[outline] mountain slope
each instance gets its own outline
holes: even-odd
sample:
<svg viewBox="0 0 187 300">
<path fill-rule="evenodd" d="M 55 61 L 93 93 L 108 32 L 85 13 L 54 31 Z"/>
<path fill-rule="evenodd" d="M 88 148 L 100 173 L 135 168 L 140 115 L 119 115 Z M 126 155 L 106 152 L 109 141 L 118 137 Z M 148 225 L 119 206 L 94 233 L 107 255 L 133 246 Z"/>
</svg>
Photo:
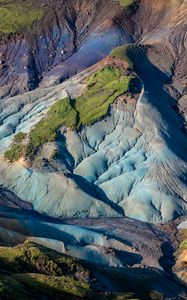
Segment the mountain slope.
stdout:
<svg viewBox="0 0 187 300">
<path fill-rule="evenodd" d="M 166 6 L 164 0 L 150 1 L 143 0 L 126 10 L 112 1 L 106 2 L 77 1 L 71 5 L 66 0 L 62 6 L 57 0 L 43 8 L 47 10 L 41 20 L 25 33 L 1 36 L 8 48 L 13 37 L 17 43 L 20 38 L 24 40 L 32 39 L 32 46 L 40 40 L 44 52 L 40 55 L 40 46 L 33 55 L 32 66 L 42 66 L 41 59 L 45 67 L 41 68 L 42 79 L 38 81 L 39 87 L 31 92 L 13 97 L 3 98 L 0 104 L 2 125 L 0 129 L 1 170 L 0 183 L 22 199 L 31 202 L 36 211 L 59 217 L 79 217 L 124 216 L 151 222 L 165 222 L 185 214 L 187 209 L 186 168 L 186 152 L 187 146 L 185 129 L 186 57 L 185 39 L 186 31 L 186 1 L 168 1 Z M 50 60 L 48 51 L 51 39 L 51 23 L 58 27 L 60 33 L 69 30 L 68 44 L 73 39 L 72 45 L 60 43 L 61 47 L 68 57 L 64 63 L 62 56 L 55 62 L 56 57 Z M 137 43 L 116 50 L 117 55 L 112 54 L 91 67 L 84 69 L 109 53 L 112 48 L 122 43 L 131 43 L 134 39 Z M 21 93 L 19 72 L 15 71 L 15 77 L 19 77 L 18 88 L 8 76 L 7 93 L 1 87 L 2 95 L 12 95 L 9 84 L 17 89 L 13 94 Z M 83 69 L 86 70 L 59 85 L 45 88 L 44 87 L 61 81 Z M 134 77 L 133 91 L 129 86 L 126 90 L 124 80 L 125 76 L 129 78 Z M 14 141 L 18 132 L 25 137 L 16 144 Z M 52 64 L 48 73 L 44 61 Z M 9 72 L 9 70 L 1 75 L 2 83 Z M 104 34 L 107 47 L 99 37 Z M 56 56 L 56 48 L 52 48 L 51 53 Z M 62 108 L 58 114 L 58 104 Z M 66 104 L 69 112 L 66 117 Z M 17 61 L 17 57 L 13 55 L 13 60 Z M 97 9 L 100 15 L 95 16 Z M 49 12 L 52 19 L 49 23 Z M 114 29 L 116 39 L 112 35 Z M 80 16 L 84 10 L 85 16 Z M 64 75 L 68 69 L 68 76 Z M 71 72 L 71 67 L 76 69 Z M 59 39 L 55 36 L 55 42 Z M 78 62 L 79 68 L 75 67 Z"/>
<path fill-rule="evenodd" d="M 186 42 L 187 22 L 187 0 L 93 0 L 36 1 L 24 0 L 0 0 L 0 298 L 5 299 L 105 299 L 186 299 L 186 254 L 187 173 L 186 103 L 187 77 L 187 46 Z"/>
<path fill-rule="evenodd" d="M 171 281 L 166 279 L 166 283 L 162 284 L 163 292 L 159 292 L 153 288 L 155 280 L 153 276 L 160 276 L 159 281 L 163 280 L 163 276 L 157 272 L 150 274 L 149 284 L 143 285 L 139 276 L 136 280 L 137 286 L 134 285 L 132 278 L 128 278 L 128 273 L 110 268 L 101 269 L 97 265 L 93 265 L 62 255 L 31 242 L 27 242 L 22 245 L 12 248 L 0 247 L 0 264 L 4 271 L 0 273 L 0 283 L 1 285 L 0 294 L 3 299 L 17 299 L 18 296 L 24 299 L 92 299 L 99 296 L 99 299 L 124 299 L 128 300 L 133 299 L 161 299 L 165 296 L 165 299 L 175 299 L 168 294 L 173 290 L 167 287 Z M 173 283 L 176 290 L 175 296 L 177 294 L 180 300 L 184 299 L 181 293 L 177 293 L 180 287 L 177 283 Z M 129 284 L 124 286 L 124 282 Z"/>
<path fill-rule="evenodd" d="M 42 10 L 42 17 L 34 22 L 34 26 L 25 30 L 19 29 L 16 33 L 2 34 L 0 37 L 1 42 L 0 49 L 0 97 L 10 96 L 33 89 L 39 85 L 43 87 L 58 83 L 64 80 L 88 67 L 104 57 L 115 47 L 126 42 L 131 42 L 132 38 L 126 30 L 117 21 L 121 13 L 121 9 L 116 5 L 114 5 L 112 0 L 108 1 L 63 1 L 42 1 L 39 7 L 36 1 L 32 2 L 33 9 Z M 26 9 L 30 1 L 16 1 L 14 5 L 18 7 L 21 5 Z M 6 0 L 1 6 L 6 7 L 12 1 Z M 14 9 L 8 7 L 9 10 Z"/>
</svg>

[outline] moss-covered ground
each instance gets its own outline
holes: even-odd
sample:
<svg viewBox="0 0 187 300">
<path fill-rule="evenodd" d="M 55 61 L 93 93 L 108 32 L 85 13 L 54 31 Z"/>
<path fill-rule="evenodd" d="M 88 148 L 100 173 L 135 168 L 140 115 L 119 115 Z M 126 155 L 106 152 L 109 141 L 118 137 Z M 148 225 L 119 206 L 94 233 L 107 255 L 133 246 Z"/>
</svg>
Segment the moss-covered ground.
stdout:
<svg viewBox="0 0 187 300">
<path fill-rule="evenodd" d="M 109 66 L 96 73 L 91 76 L 88 80 L 88 88 L 86 93 L 75 101 L 75 108 L 78 113 L 78 118 L 76 127 L 78 128 L 83 125 L 91 125 L 98 121 L 103 117 L 107 115 L 109 107 L 114 102 L 117 97 L 130 91 L 130 84 L 133 76 L 122 76 L 121 72 L 119 68 L 113 68 Z"/>
<path fill-rule="evenodd" d="M 34 22 L 39 20 L 43 17 L 44 13 L 44 12 L 39 6 L 37 7 L 33 6 L 32 2 L 28 0 L 20 2 L 21 1 L 1 0 L 0 3 L 0 34 L 6 34 L 19 32 L 28 29 L 32 26 Z"/>
</svg>

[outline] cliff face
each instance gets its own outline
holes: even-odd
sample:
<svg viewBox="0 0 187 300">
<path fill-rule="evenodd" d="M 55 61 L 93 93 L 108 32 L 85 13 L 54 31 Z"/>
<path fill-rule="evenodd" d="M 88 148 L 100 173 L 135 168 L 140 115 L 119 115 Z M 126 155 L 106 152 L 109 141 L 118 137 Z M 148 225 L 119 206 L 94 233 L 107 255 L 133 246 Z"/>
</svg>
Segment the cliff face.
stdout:
<svg viewBox="0 0 187 300">
<path fill-rule="evenodd" d="M 168 76 L 167 87 L 170 93 L 174 98 L 179 100 L 179 109 L 182 114 L 186 115 L 186 108 L 184 95 L 187 93 L 187 71 L 186 67 L 187 61 L 187 17 L 187 1 L 164 1 L 166 0 L 152 1 L 143 0 L 139 2 L 139 8 L 133 18 L 135 34 L 139 42 L 144 44 L 148 44 L 152 46 L 152 52 L 149 57 L 151 61 L 157 67 Z"/>
</svg>

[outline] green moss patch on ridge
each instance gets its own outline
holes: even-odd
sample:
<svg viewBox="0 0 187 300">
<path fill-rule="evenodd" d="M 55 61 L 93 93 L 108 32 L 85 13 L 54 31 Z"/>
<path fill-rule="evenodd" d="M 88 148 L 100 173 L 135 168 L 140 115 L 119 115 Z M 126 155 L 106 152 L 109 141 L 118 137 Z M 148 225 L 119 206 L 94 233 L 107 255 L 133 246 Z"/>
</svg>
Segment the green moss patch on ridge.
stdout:
<svg viewBox="0 0 187 300">
<path fill-rule="evenodd" d="M 130 93 L 130 84 L 133 76 L 122 76 L 119 68 L 113 68 L 108 66 L 96 73 L 92 75 L 88 80 L 88 88 L 86 93 L 82 96 L 77 99 L 75 103 L 75 108 L 77 112 L 78 110 L 79 116 L 77 126 L 78 130 L 82 124 L 82 126 L 87 125 L 89 126 L 100 120 L 103 117 L 107 115 L 109 107 L 114 102 L 117 97 L 129 91 Z"/>
<path fill-rule="evenodd" d="M 38 148 L 47 142 L 52 142 L 56 140 L 58 136 L 58 129 L 63 126 L 70 128 L 73 130 L 78 130 L 83 126 L 90 126 L 107 115 L 110 106 L 119 96 L 129 92 L 137 92 L 134 88 L 134 83 L 136 79 L 135 75 L 126 76 L 122 75 L 120 68 L 107 66 L 90 76 L 87 80 L 87 89 L 85 94 L 75 99 L 66 98 L 55 103 L 49 110 L 46 117 L 40 120 L 28 135 L 28 143 L 16 143 L 15 138 L 11 149 L 5 152 L 4 157 L 12 162 L 18 160 L 21 156 L 28 157 L 32 156 Z M 24 135 L 20 133 L 20 137 L 24 139 Z"/>
<path fill-rule="evenodd" d="M 110 56 L 114 58 L 117 58 L 122 59 L 126 61 L 130 69 L 133 69 L 134 67 L 134 60 L 136 59 L 140 59 L 142 54 L 146 52 L 147 48 L 145 45 L 137 44 L 129 44 L 127 45 L 123 45 L 118 47 L 111 51 Z"/>
</svg>

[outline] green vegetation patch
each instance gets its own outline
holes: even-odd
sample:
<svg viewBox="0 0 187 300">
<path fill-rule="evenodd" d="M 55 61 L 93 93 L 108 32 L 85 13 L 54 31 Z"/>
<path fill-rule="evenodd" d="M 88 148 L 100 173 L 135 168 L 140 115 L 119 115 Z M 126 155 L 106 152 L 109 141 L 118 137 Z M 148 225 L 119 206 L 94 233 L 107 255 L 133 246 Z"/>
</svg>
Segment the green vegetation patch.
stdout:
<svg viewBox="0 0 187 300">
<path fill-rule="evenodd" d="M 187 250 L 187 229 L 182 229 L 184 230 L 180 230 L 179 235 L 181 241 L 178 248 L 179 251 Z"/>
<path fill-rule="evenodd" d="M 71 101 L 68 97 L 66 99 L 56 102 L 50 109 L 47 115 L 47 116 L 37 123 L 33 130 L 30 132 L 29 137 L 30 144 L 35 148 L 40 146 L 47 142 L 52 142 L 56 140 L 57 136 L 57 129 L 64 125 L 65 126 L 74 129 L 76 128 L 76 124 L 77 114 L 76 110 L 72 107 Z"/>
<path fill-rule="evenodd" d="M 110 106 L 119 96 L 129 92 L 137 92 L 135 88 L 136 84 L 136 80 L 135 76 L 126 76 L 122 75 L 120 69 L 116 67 L 115 68 L 108 66 L 91 75 L 87 80 L 87 90 L 85 94 L 75 99 L 66 98 L 55 103 L 49 110 L 46 117 L 40 120 L 28 135 L 28 144 L 18 144 L 17 140 L 24 140 L 25 136 L 20 133 L 19 136 L 15 136 L 14 142 L 10 150 L 6 151 L 4 155 L 5 158 L 11 161 L 17 161 L 21 156 L 28 157 L 34 155 L 38 148 L 47 142 L 52 142 L 56 140 L 58 136 L 58 129 L 63 126 L 70 128 L 73 130 L 78 130 L 83 126 L 90 126 L 107 115 Z"/>
<path fill-rule="evenodd" d="M 109 107 L 115 100 L 119 96 L 129 91 L 130 89 L 130 84 L 133 77 L 131 76 L 122 76 L 121 72 L 118 68 L 106 67 L 87 78 L 87 90 L 84 95 L 79 97 L 76 99 L 72 99 L 66 98 L 55 103 L 49 110 L 47 116 L 40 121 L 29 134 L 29 143 L 32 148 L 36 148 L 47 142 L 51 142 L 56 140 L 58 135 L 57 131 L 60 127 L 65 126 L 70 128 L 73 130 L 79 130 L 83 126 L 90 126 L 101 119 L 103 117 L 107 115 Z"/>
<path fill-rule="evenodd" d="M 0 247 L 0 299 L 7 300 L 14 300 L 21 299 L 25 300 L 56 299 L 62 300 L 69 299 L 75 300 L 79 299 L 124 300 L 163 299 L 158 292 L 153 292 L 149 295 L 150 291 L 146 290 L 142 292 L 143 288 L 140 288 L 140 296 L 139 291 L 131 292 L 132 279 L 128 280 L 128 276 L 120 270 L 119 271 L 113 268 L 104 268 L 75 259 L 32 242 L 27 241 L 23 244 L 15 247 Z M 108 292 L 101 292 L 99 288 L 100 284 L 103 291 L 102 284 L 103 284 L 102 277 L 105 283 L 108 278 L 108 283 L 113 282 L 116 288 L 119 286 L 120 293 L 111 294 L 110 285 L 107 283 Z M 143 279 L 143 286 L 145 285 L 144 278 Z"/>
<path fill-rule="evenodd" d="M 180 242 L 179 241 L 178 247 L 175 252 L 174 255 L 177 258 L 183 251 L 187 250 L 187 229 L 181 229 L 183 230 L 179 230 L 178 234 L 178 238 Z"/>
<path fill-rule="evenodd" d="M 122 59 L 126 61 L 130 69 L 134 69 L 134 62 L 135 64 L 136 60 L 140 60 L 143 54 L 144 55 L 146 53 L 147 49 L 147 47 L 143 45 L 137 44 L 131 44 L 127 45 L 123 45 L 116 48 L 110 53 L 110 56 L 114 58 L 118 58 Z"/>
<path fill-rule="evenodd" d="M 26 244 L 15 247 L 0 247 L 0 270 L 6 270 L 7 274 L 10 273 L 12 277 L 4 276 L 4 277 L 0 275 L 0 297 L 8 294 L 10 289 L 12 292 L 12 298 L 9 299 L 16 299 L 13 296 L 23 296 L 23 299 L 30 299 L 29 295 L 29 291 L 32 291 L 38 295 L 42 294 L 48 296 L 52 299 L 62 293 L 67 300 L 66 296 L 70 297 L 74 296 L 87 299 L 87 295 L 91 292 L 90 286 L 86 283 L 90 275 L 88 270 L 80 263 L 77 260 L 67 256 L 59 254 L 56 252 L 30 242 L 24 243 Z M 78 271 L 81 276 L 80 280 L 75 276 Z"/>
<path fill-rule="evenodd" d="M 19 159 L 22 155 L 23 149 L 22 145 L 15 143 L 17 144 L 13 144 L 11 148 L 4 153 L 4 158 L 12 162 L 15 161 L 19 160 Z"/>
<path fill-rule="evenodd" d="M 16 300 L 20 299 L 25 300 L 30 300 L 34 298 L 29 297 L 29 295 L 24 286 L 16 280 L 11 276 L 5 275 L 1 275 L 0 278 L 0 298 L 6 300 Z"/>
<path fill-rule="evenodd" d="M 72 275 L 79 270 L 86 280 L 89 275 L 88 271 L 84 268 L 82 264 L 77 261 L 77 260 L 65 255 L 60 254 L 55 251 L 52 251 L 47 248 L 41 246 L 31 242 L 27 241 L 24 244 L 16 247 L 0 247 L 0 266 L 13 273 L 20 273 L 24 271 L 27 272 L 40 273 L 53 276 L 59 276 L 69 274 L 67 275 Z"/>
<path fill-rule="evenodd" d="M 39 293 L 46 294 L 51 297 L 56 296 L 56 297 L 61 293 L 70 297 L 74 296 L 86 299 L 91 292 L 90 286 L 87 284 L 83 282 L 73 278 L 69 276 L 58 276 L 60 277 L 53 276 L 49 276 L 42 274 L 35 274 L 29 273 L 31 274 L 17 274 L 13 276 L 16 280 L 17 280 L 22 284 L 26 285 L 28 288 L 33 289 Z"/>
<path fill-rule="evenodd" d="M 17 133 L 14 137 L 14 142 L 16 143 L 20 143 L 21 142 L 26 138 L 27 134 L 22 132 Z"/>
<path fill-rule="evenodd" d="M 6 34 L 19 32 L 23 30 L 28 29 L 32 26 L 34 22 L 39 20 L 43 17 L 44 13 L 44 12 L 41 8 L 33 7 L 33 6 L 32 2 L 26 1 L 19 3 L 20 2 L 5 0 L 7 1 L 0 1 L 0 33 Z"/>
<path fill-rule="evenodd" d="M 4 158 L 12 162 L 15 161 L 19 160 L 21 156 L 25 153 L 26 149 L 25 145 L 23 143 L 26 138 L 27 138 L 27 134 L 22 132 L 18 132 L 14 137 L 13 143 L 11 147 L 11 148 L 4 153 Z"/>
<path fill-rule="evenodd" d="M 128 8 L 134 4 L 135 2 L 135 0 L 115 0 L 118 1 L 120 5 L 126 8 Z"/>
<path fill-rule="evenodd" d="M 133 66 L 133 63 L 131 59 L 130 59 L 128 55 L 130 47 L 129 45 L 123 45 L 118 47 L 111 51 L 110 56 L 114 58 L 118 58 L 122 59 L 126 61 L 130 69 L 131 68 L 132 70 Z"/>
<path fill-rule="evenodd" d="M 182 241 L 179 246 L 179 250 L 187 250 L 187 239 L 183 241 Z"/>
<path fill-rule="evenodd" d="M 130 91 L 130 84 L 133 76 L 122 76 L 119 68 L 113 68 L 108 66 L 96 73 L 91 76 L 88 80 L 88 88 L 86 93 L 75 101 L 74 107 L 78 113 L 78 117 L 77 128 L 78 129 L 82 126 L 87 125 L 89 126 L 100 120 L 102 118 L 107 115 L 108 111 L 110 105 L 114 103 L 115 99 L 119 96 L 126 93 L 126 92 Z"/>
<path fill-rule="evenodd" d="M 130 10 L 137 1 L 135 0 L 114 0 L 114 2 L 121 6 L 122 7 L 123 7 L 128 10 L 129 8 Z"/>
</svg>

